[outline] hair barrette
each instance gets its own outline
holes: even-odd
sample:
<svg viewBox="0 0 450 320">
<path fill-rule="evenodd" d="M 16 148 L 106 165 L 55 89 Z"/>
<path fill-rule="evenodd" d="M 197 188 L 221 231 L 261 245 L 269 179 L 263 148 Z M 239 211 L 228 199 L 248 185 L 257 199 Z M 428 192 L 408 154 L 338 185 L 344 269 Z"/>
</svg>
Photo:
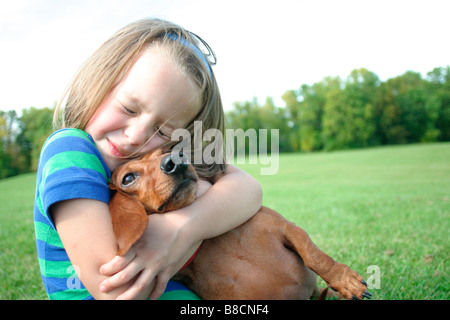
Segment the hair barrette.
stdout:
<svg viewBox="0 0 450 320">
<path fill-rule="evenodd" d="M 196 45 L 184 38 L 183 38 L 172 32 L 166 34 L 166 37 L 172 40 L 176 41 L 180 43 L 194 52 L 203 62 L 206 66 L 209 72 L 210 76 L 212 76 L 212 70 L 209 62 L 205 55 Z M 207 50 L 208 51 L 207 56 L 212 56 L 214 60 L 210 63 L 212 64 L 216 64 L 216 57 L 214 53 L 207 43 L 202 39 L 200 37 L 193 33 L 188 31 L 188 33 L 198 40 Z"/>
</svg>

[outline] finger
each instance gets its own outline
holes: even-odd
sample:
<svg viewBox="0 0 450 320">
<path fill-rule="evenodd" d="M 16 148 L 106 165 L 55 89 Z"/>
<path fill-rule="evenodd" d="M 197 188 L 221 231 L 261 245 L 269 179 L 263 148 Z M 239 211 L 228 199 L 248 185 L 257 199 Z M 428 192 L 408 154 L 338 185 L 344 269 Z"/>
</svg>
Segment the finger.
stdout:
<svg viewBox="0 0 450 320">
<path fill-rule="evenodd" d="M 125 268 L 104 280 L 100 285 L 100 291 L 104 292 L 108 292 L 127 283 L 133 279 L 142 269 L 137 263 L 132 262 L 125 267 Z"/>
<path fill-rule="evenodd" d="M 156 280 L 156 284 L 150 296 L 150 300 L 155 300 L 159 298 L 164 292 L 170 279 L 170 274 L 169 270 L 166 269 L 166 271 L 157 275 Z"/>
<path fill-rule="evenodd" d="M 154 272 L 148 270 L 144 270 L 136 280 L 132 286 L 127 290 L 119 296 L 118 295 L 117 300 L 124 300 L 143 299 L 147 299 L 152 291 L 155 284 L 154 280 L 155 276 Z"/>
<path fill-rule="evenodd" d="M 102 275 L 111 276 L 125 268 L 131 261 L 135 258 L 136 254 L 134 250 L 130 250 L 126 255 L 122 256 L 115 256 L 112 260 L 107 263 L 102 265 L 99 270 Z"/>
</svg>

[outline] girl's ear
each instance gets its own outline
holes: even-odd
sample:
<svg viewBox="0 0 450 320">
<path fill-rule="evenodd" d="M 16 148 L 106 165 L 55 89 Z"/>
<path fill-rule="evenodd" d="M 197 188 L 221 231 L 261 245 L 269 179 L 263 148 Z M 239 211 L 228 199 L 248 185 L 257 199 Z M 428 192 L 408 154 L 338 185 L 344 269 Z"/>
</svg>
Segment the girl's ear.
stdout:
<svg viewBox="0 0 450 320">
<path fill-rule="evenodd" d="M 118 245 L 117 255 L 125 255 L 133 244 L 140 238 L 147 228 L 148 218 L 145 208 L 138 200 L 129 195 L 117 190 L 110 200 L 109 208 L 112 218 L 113 231 Z"/>
</svg>

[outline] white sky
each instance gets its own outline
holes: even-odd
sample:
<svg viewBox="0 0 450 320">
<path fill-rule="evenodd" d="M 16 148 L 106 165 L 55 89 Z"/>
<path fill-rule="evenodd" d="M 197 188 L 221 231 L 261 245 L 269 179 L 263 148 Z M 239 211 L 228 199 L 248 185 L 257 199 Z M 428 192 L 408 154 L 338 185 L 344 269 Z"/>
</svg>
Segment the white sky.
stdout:
<svg viewBox="0 0 450 320">
<path fill-rule="evenodd" d="M 450 1 L 426 0 L 422 1 L 408 0 L 360 0 L 356 1 L 334 0 L 289 1 L 285 0 L 230 0 L 224 1 L 202 0 L 0 0 L 0 110 L 19 110 L 33 106 L 37 107 L 52 106 L 82 62 L 116 30 L 137 19 L 152 16 L 168 19 L 196 33 L 208 42 L 217 55 L 218 63 L 214 68 L 226 110 L 230 110 L 233 102 L 249 100 L 256 96 L 261 103 L 270 95 L 278 106 L 284 106 L 280 96 L 287 90 L 298 89 L 303 83 L 312 84 L 328 76 L 347 77 L 352 69 L 364 67 L 374 72 L 383 80 L 402 74 L 408 70 L 418 71 L 424 75 L 435 67 L 450 65 Z"/>
</svg>

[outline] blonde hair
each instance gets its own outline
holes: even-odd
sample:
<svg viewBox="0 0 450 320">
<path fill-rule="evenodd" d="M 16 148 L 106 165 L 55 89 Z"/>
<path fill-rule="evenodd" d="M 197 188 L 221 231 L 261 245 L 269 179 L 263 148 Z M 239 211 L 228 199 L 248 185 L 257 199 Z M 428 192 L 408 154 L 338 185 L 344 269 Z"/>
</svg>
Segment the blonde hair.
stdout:
<svg viewBox="0 0 450 320">
<path fill-rule="evenodd" d="M 191 141 L 193 141 L 194 121 L 202 121 L 203 132 L 211 128 L 219 129 L 223 134 L 224 130 L 224 114 L 218 86 L 213 72 L 210 66 L 205 64 L 207 57 L 213 55 L 214 61 L 208 61 L 215 64 L 215 54 L 201 38 L 177 25 L 170 22 L 158 19 L 143 19 L 132 23 L 119 30 L 98 49 L 81 67 L 68 86 L 54 113 L 53 124 L 55 129 L 64 128 L 77 128 L 83 131 L 100 104 L 114 86 L 124 78 L 144 50 L 153 44 L 159 44 L 173 59 L 182 72 L 188 76 L 198 86 L 202 104 L 200 111 L 187 127 L 191 134 Z M 225 159 L 220 163 L 215 163 L 211 165 L 203 164 L 195 165 L 200 177 L 210 177 L 221 171 L 225 172 Z M 208 55 L 200 58 L 200 44 L 208 50 Z M 179 142 L 167 142 L 166 147 L 172 147 Z M 173 39 L 184 39 L 180 42 Z M 187 46 L 185 41 L 193 45 Z M 218 143 L 214 141 L 209 143 Z"/>
</svg>

